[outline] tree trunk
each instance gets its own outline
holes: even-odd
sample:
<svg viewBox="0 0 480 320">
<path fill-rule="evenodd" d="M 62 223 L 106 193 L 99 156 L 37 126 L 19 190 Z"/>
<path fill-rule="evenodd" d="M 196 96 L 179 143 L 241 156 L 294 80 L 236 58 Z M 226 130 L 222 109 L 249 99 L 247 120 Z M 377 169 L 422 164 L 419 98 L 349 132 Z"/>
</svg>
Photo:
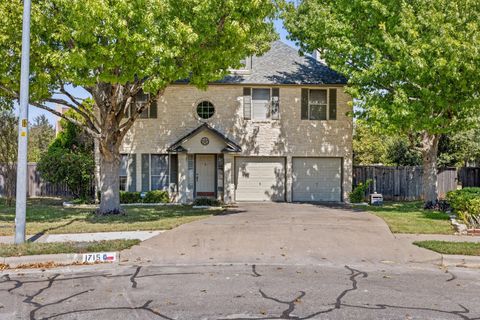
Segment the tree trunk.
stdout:
<svg viewBox="0 0 480 320">
<path fill-rule="evenodd" d="M 116 214 L 124 213 L 123 212 L 120 206 L 119 183 L 119 178 L 120 156 L 118 148 L 114 145 L 111 145 L 108 155 L 100 148 L 102 155 L 100 158 L 100 194 L 101 199 L 99 208 L 97 213 L 101 215 Z"/>
<path fill-rule="evenodd" d="M 97 138 L 94 138 L 94 160 L 95 164 L 94 175 L 94 200 L 96 204 L 100 203 L 101 181 L 100 172 L 100 168 L 101 164 L 100 161 L 101 157 L 100 153 L 99 142 Z"/>
<path fill-rule="evenodd" d="M 437 156 L 439 140 L 439 136 L 434 134 L 424 133 L 422 135 L 422 146 L 423 168 L 423 199 L 426 205 L 431 204 L 435 204 L 438 200 L 438 194 L 437 171 Z"/>
</svg>

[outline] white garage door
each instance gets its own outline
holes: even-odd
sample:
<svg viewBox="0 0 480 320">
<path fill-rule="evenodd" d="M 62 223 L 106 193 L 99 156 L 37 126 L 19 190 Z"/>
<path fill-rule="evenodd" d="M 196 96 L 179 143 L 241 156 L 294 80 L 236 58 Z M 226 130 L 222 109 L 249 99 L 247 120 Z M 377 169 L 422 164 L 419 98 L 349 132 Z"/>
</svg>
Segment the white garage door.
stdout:
<svg viewBox="0 0 480 320">
<path fill-rule="evenodd" d="M 341 201 L 341 158 L 293 158 L 293 192 L 292 197 L 293 201 Z"/>
<path fill-rule="evenodd" d="M 235 157 L 236 166 L 235 171 L 236 191 L 235 195 L 236 201 L 285 201 L 285 158 L 269 158 Z"/>
</svg>

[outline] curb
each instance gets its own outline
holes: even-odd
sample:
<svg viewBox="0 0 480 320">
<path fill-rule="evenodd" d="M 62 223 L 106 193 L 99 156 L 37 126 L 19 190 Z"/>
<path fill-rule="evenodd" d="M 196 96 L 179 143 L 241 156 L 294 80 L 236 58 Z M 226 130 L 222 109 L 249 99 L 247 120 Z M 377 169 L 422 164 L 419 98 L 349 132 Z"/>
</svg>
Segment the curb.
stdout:
<svg viewBox="0 0 480 320">
<path fill-rule="evenodd" d="M 37 255 L 14 257 L 0 257 L 0 265 L 5 265 L 12 269 L 25 266 L 27 268 L 31 268 L 28 266 L 32 265 L 31 269 L 32 268 L 36 268 L 35 265 L 41 265 L 52 264 L 61 266 L 70 265 L 80 264 L 87 265 L 94 265 L 99 262 L 94 262 L 90 263 L 86 262 L 83 262 L 83 254 L 73 253 L 69 253 L 67 254 L 53 254 Z M 120 260 L 120 252 L 110 252 L 115 254 L 115 261 L 103 262 L 100 263 L 118 264 Z M 92 252 L 87 254 L 97 254 Z"/>
<path fill-rule="evenodd" d="M 480 256 L 476 256 L 454 255 L 446 255 L 442 254 L 442 260 L 441 264 L 444 266 L 452 266 L 470 268 L 480 268 Z"/>
</svg>

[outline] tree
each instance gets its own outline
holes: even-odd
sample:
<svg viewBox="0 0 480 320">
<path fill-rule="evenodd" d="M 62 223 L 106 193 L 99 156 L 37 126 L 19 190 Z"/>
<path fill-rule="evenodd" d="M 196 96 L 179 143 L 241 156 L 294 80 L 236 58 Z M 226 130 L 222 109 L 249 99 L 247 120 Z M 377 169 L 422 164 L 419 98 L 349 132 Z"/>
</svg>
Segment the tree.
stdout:
<svg viewBox="0 0 480 320">
<path fill-rule="evenodd" d="M 354 162 L 355 165 L 369 165 L 382 164 L 387 165 L 385 155 L 390 140 L 388 136 L 382 134 L 375 128 L 374 128 L 364 121 L 360 119 L 355 121 L 354 128 L 353 142 Z"/>
<path fill-rule="evenodd" d="M 187 79 L 192 84 L 204 89 L 208 82 L 222 78 L 232 68 L 238 68 L 243 57 L 265 52 L 276 37 L 272 23 L 276 10 L 275 4 L 270 0 L 245 1 L 241 0 L 136 0 L 40 0 L 34 2 L 32 8 L 31 87 L 31 104 L 49 111 L 82 127 L 98 141 L 100 154 L 101 192 L 100 214 L 120 212 L 118 174 L 120 161 L 119 148 L 125 135 L 145 108 L 159 98 L 169 84 L 181 79 Z M 18 97 L 18 84 L 20 66 L 21 14 L 21 1 L 1 1 L 0 6 L 0 55 L 0 90 L 12 97 Z M 87 110 L 79 99 L 68 89 L 79 85 L 90 93 L 95 102 L 93 111 Z M 58 112 L 49 106 L 49 102 L 69 107 L 82 117 L 84 124 L 73 118 Z M 135 104 L 135 97 L 143 92 L 150 95 L 146 104 Z"/>
<path fill-rule="evenodd" d="M 450 135 L 442 135 L 439 145 L 439 164 L 442 166 L 453 166 L 458 167 L 472 165 L 480 166 L 480 128 L 477 127 Z"/>
<path fill-rule="evenodd" d="M 61 120 L 61 124 L 62 130 L 48 148 L 47 152 L 42 154 L 38 165 L 38 169 L 44 179 L 52 183 L 65 183 L 72 194 L 77 198 L 85 200 L 91 198 L 91 188 L 93 179 L 94 163 L 93 138 L 85 132 L 83 128 L 65 120 Z M 68 116 L 81 119 L 71 110 L 67 111 Z"/>
<path fill-rule="evenodd" d="M 3 179 L 3 188 L 2 193 L 6 200 L 6 205 L 11 205 L 15 196 L 17 149 L 17 117 L 12 113 L 13 106 L 12 101 L 4 98 L 0 96 L 0 175 Z"/>
<path fill-rule="evenodd" d="M 48 147 L 52 141 L 55 137 L 55 131 L 53 127 L 49 122 L 45 115 L 41 115 L 34 118 L 33 124 L 30 124 L 28 140 L 29 151 L 28 154 L 28 161 L 33 162 L 38 162 L 42 154 L 47 151 Z"/>
<path fill-rule="evenodd" d="M 402 132 L 419 135 L 424 169 L 423 180 L 423 197 L 426 202 L 436 201 L 438 196 L 436 173 L 437 152 L 440 136 L 444 134 L 453 134 L 471 126 L 475 115 L 479 112 L 480 86 L 480 56 L 477 51 L 480 46 L 480 2 L 476 0 L 409 0 L 401 1 L 379 0 L 304 0 L 297 6 L 288 3 L 284 15 L 286 28 L 304 51 L 312 52 L 317 49 L 329 65 L 349 78 L 348 92 L 362 103 L 359 116 L 378 123 L 394 132 Z"/>
<path fill-rule="evenodd" d="M 390 143 L 387 148 L 386 153 L 386 158 L 390 164 L 397 166 L 416 166 L 421 165 L 422 161 L 422 156 L 420 151 L 406 139 L 399 137 Z"/>
</svg>

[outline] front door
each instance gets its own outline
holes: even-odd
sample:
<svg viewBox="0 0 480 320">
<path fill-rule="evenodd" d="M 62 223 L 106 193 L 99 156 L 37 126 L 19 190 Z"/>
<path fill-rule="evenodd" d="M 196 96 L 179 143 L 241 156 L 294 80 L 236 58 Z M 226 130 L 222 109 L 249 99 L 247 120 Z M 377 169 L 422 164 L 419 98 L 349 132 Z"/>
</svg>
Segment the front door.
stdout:
<svg viewBox="0 0 480 320">
<path fill-rule="evenodd" d="M 196 158 L 196 197 L 215 197 L 215 155 L 198 155 L 197 153 Z"/>
</svg>

